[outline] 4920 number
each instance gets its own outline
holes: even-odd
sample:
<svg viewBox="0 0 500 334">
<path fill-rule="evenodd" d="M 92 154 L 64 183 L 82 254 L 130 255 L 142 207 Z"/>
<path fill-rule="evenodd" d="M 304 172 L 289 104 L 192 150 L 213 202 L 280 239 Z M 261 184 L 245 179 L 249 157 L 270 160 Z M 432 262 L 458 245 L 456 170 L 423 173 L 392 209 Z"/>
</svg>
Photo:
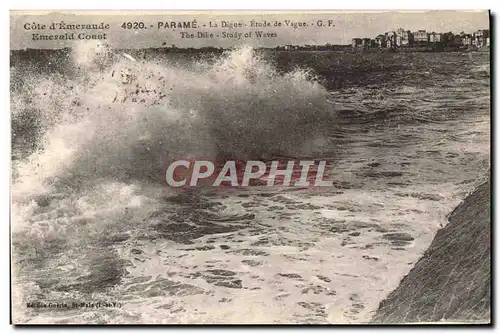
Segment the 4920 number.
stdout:
<svg viewBox="0 0 500 334">
<path fill-rule="evenodd" d="M 146 27 L 144 23 L 142 22 L 124 22 L 121 26 L 121 28 L 126 29 L 146 29 Z"/>
</svg>

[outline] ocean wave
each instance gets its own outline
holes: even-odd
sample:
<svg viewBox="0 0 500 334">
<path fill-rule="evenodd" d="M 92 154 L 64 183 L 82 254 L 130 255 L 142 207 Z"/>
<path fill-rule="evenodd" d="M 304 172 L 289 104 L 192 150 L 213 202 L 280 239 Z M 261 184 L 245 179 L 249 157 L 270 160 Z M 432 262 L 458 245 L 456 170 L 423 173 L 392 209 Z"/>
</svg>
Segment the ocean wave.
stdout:
<svg viewBox="0 0 500 334">
<path fill-rule="evenodd" d="M 42 252 L 53 252 L 66 248 L 91 247 L 106 235 L 140 230 L 148 225 L 146 217 L 157 210 L 166 210 L 161 201 L 165 187 L 161 184 L 169 159 L 201 156 L 205 159 L 226 156 L 236 159 L 263 158 L 279 155 L 309 155 L 316 144 L 326 145 L 322 137 L 334 120 L 329 94 L 307 70 L 297 70 L 283 74 L 276 71 L 251 48 L 245 47 L 226 53 L 213 62 L 199 61 L 183 65 L 153 60 L 136 60 L 111 50 L 94 49 L 92 45 L 83 45 L 74 51 L 73 62 L 78 75 L 35 75 L 20 68 L 15 70 L 12 91 L 12 119 L 15 142 L 34 141 L 33 147 L 14 146 L 14 151 L 30 152 L 15 161 L 12 194 L 13 245 L 17 256 L 31 258 Z"/>
<path fill-rule="evenodd" d="M 205 157 L 228 156 L 239 159 L 269 157 L 275 155 L 297 155 L 311 153 L 303 151 L 320 138 L 335 121 L 327 90 L 317 82 L 312 74 L 305 69 L 280 74 L 250 47 L 245 47 L 225 53 L 214 62 L 200 61 L 184 66 L 151 60 L 134 61 L 133 57 L 122 57 L 116 61 L 117 54 L 110 50 L 95 49 L 87 46 L 75 49 L 73 59 L 80 72 L 75 78 L 26 77 L 13 94 L 13 123 L 22 123 L 26 118 L 27 111 L 31 111 L 44 134 L 40 139 L 42 150 L 36 152 L 18 167 L 19 182 L 27 182 L 30 173 L 43 174 L 46 182 L 51 178 L 87 181 L 100 178 L 124 180 L 132 178 L 159 180 L 169 158 L 201 155 Z"/>
</svg>

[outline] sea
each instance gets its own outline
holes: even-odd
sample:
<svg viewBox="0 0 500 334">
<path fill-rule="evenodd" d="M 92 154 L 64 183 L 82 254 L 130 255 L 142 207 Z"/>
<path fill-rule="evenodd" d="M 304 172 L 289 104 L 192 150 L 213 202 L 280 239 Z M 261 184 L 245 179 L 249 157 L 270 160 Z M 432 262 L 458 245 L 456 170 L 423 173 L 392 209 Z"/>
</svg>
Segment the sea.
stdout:
<svg viewBox="0 0 500 334">
<path fill-rule="evenodd" d="M 368 323 L 382 300 L 395 289 L 430 244 L 437 231 L 448 223 L 447 215 L 488 176 L 490 164 L 490 54 L 486 52 L 444 52 L 440 53 L 292 51 L 259 50 L 245 46 L 217 53 L 117 50 L 94 44 L 81 44 L 72 49 L 46 55 L 11 53 L 12 182 L 11 191 L 12 313 L 14 323 L 97 324 L 268 324 Z M 327 160 L 332 187 L 293 187 L 256 185 L 247 187 L 200 187 L 173 189 L 162 182 L 169 160 L 198 157 L 272 160 L 276 157 Z"/>
</svg>

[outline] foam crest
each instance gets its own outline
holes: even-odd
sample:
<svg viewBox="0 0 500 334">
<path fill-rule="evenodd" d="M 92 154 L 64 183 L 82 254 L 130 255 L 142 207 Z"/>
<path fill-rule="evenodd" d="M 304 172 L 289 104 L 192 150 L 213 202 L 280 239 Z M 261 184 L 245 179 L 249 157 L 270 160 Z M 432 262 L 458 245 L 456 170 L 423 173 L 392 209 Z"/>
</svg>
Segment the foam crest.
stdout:
<svg viewBox="0 0 500 334">
<path fill-rule="evenodd" d="M 19 170 L 23 180 L 31 180 L 29 173 L 36 174 L 41 183 L 65 180 L 64 184 L 87 182 L 104 178 L 119 180 L 137 179 L 160 180 L 168 159 L 185 155 L 230 156 L 235 158 L 266 157 L 274 155 L 299 155 L 301 146 L 320 137 L 333 119 L 327 91 L 305 70 L 298 70 L 288 73 L 280 73 L 247 46 L 225 54 L 213 63 L 206 62 L 189 69 L 185 66 L 149 61 L 134 61 L 120 56 L 103 71 L 101 67 L 110 51 L 94 46 L 77 46 L 73 56 L 75 64 L 85 69 L 77 79 L 60 79 L 52 83 L 48 78 L 34 78 L 36 89 L 31 90 L 31 99 L 18 104 L 18 108 L 35 109 L 46 128 L 42 141 L 43 150 L 33 154 Z M 19 94 L 28 94 L 27 89 L 20 89 Z"/>
</svg>

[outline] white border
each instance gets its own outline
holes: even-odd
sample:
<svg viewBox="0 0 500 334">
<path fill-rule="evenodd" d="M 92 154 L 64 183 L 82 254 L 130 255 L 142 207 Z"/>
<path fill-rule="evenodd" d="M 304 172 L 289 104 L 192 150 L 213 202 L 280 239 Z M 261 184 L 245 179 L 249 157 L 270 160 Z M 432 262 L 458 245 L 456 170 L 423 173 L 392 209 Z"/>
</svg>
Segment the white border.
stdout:
<svg viewBox="0 0 500 334">
<path fill-rule="evenodd" d="M 388 9 L 456 9 L 492 9 L 494 14 L 498 13 L 498 1 L 488 1 L 484 0 L 443 2 L 428 0 L 402 2 L 398 1 L 360 1 L 336 2 L 321 0 L 274 2 L 268 0 L 236 1 L 219 0 L 215 1 L 189 0 L 171 2 L 144 0 L 139 1 L 123 0 L 119 2 L 115 2 L 115 6 L 104 4 L 102 0 L 70 1 L 46 0 L 42 2 L 34 1 L 19 0 L 2 2 L 2 5 L 7 5 L 1 17 L 4 26 L 0 34 L 1 41 L 5 51 L 1 53 L 3 66 L 1 66 L 2 102 L 3 110 L 0 123 L 0 157 L 1 161 L 0 186 L 1 191 L 0 208 L 3 220 L 2 226 L 4 235 L 1 245 L 1 268 L 3 272 L 0 298 L 1 308 L 1 333 L 8 333 L 13 332 L 14 328 L 8 325 L 10 312 L 9 279 L 9 221 L 10 213 L 9 209 L 10 197 L 9 187 L 10 183 L 10 127 L 8 51 L 9 47 L 9 15 L 7 9 L 106 9 L 162 9 L 166 10 L 223 9 L 287 10 L 296 9 L 310 10 L 325 9 L 335 10 Z M 79 328 L 43 328 L 38 330 L 44 332 L 70 332 Z M 442 332 L 449 332 L 459 330 L 466 330 L 470 332 L 479 332 L 479 329 L 472 330 L 467 328 L 443 328 Z M 345 329 L 333 327 L 325 327 L 317 330 L 326 331 L 336 331 Z M 494 54 L 498 54 L 498 46 L 500 42 L 496 33 L 494 43 L 495 47 Z M 105 333 L 110 330 L 106 328 L 94 328 L 93 331 Z M 413 331 L 427 330 L 424 328 L 413 327 L 404 330 Z M 350 328 L 356 332 L 365 331 L 363 327 Z M 499 128 L 499 122 L 498 115 L 495 119 L 495 129 Z M 494 307 L 495 313 L 494 318 L 498 321 L 498 307 Z M 494 95 L 498 97 L 498 85 L 494 85 Z M 273 329 L 255 328 L 260 332 L 266 332 Z M 163 330 L 176 331 L 179 328 L 163 328 Z M 499 287 L 497 274 L 494 287 Z M 496 145 L 494 156 L 498 156 L 498 148 Z M 500 201 L 498 197 L 494 197 L 496 205 Z M 495 247 L 495 258 L 498 259 L 496 251 L 499 247 Z M 187 331 L 193 331 L 202 328 L 192 328 Z M 454 8 L 442 4 L 453 4 Z M 128 327 L 135 332 L 138 328 Z M 399 331 L 404 329 L 400 327 L 393 330 Z M 365 330 L 376 330 L 371 327 Z M 379 329 L 385 331 L 387 327 Z M 499 170 L 495 169 L 496 176 Z M 306 330 L 300 327 L 299 331 Z"/>
</svg>

